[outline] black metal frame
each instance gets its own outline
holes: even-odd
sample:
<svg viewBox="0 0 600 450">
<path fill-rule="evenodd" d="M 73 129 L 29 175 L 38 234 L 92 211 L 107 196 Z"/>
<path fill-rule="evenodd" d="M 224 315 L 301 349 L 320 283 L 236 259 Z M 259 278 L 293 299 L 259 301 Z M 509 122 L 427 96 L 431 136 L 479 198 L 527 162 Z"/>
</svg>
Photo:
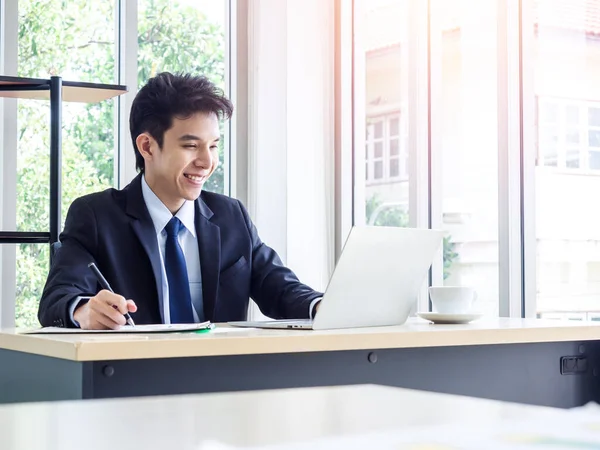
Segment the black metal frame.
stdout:
<svg viewBox="0 0 600 450">
<path fill-rule="evenodd" d="M 0 244 L 11 244 L 26 243 L 31 244 L 46 243 L 50 242 L 50 232 L 23 232 L 9 231 L 7 232 L 0 232 Z"/>
<path fill-rule="evenodd" d="M 63 88 L 66 89 L 64 101 L 85 101 L 85 93 L 104 91 L 103 95 L 97 96 L 86 101 L 96 101 L 105 100 L 126 92 L 127 88 L 121 85 L 113 85 L 82 82 L 63 81 L 60 76 L 53 76 L 48 79 L 26 78 L 0 75 L 0 97 L 20 97 L 16 95 L 3 95 L 2 92 L 23 92 L 42 91 L 38 96 L 34 94 L 33 98 L 49 98 L 50 104 L 50 180 L 49 193 L 50 197 L 49 228 L 47 232 L 0 231 L 0 244 L 53 244 L 58 241 L 61 227 L 61 182 L 62 138 L 61 134 L 62 116 Z M 31 98 L 31 95 L 23 95 L 23 98 Z M 50 251 L 51 262 L 54 254 Z M 50 95 L 46 95 L 43 91 L 48 91 Z"/>
<path fill-rule="evenodd" d="M 61 153 L 62 138 L 61 135 L 62 111 L 62 78 L 55 76 L 51 77 L 49 86 L 50 92 L 50 187 L 50 205 L 49 216 L 50 244 L 58 241 L 61 225 L 60 213 L 61 209 Z"/>
<path fill-rule="evenodd" d="M 61 141 L 62 97 L 62 77 L 54 76 L 42 83 L 28 83 L 0 84 L 0 91 L 50 91 L 50 189 L 49 232 L 34 232 L 0 231 L 0 244 L 13 243 L 52 243 L 58 241 L 61 225 L 60 215 L 61 203 Z"/>
</svg>

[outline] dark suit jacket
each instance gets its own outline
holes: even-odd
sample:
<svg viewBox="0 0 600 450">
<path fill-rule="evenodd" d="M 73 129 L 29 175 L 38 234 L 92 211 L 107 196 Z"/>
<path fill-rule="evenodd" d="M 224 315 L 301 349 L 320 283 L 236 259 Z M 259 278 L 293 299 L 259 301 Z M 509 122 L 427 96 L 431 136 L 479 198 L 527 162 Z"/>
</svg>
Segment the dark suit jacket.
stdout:
<svg viewBox="0 0 600 450">
<path fill-rule="evenodd" d="M 115 292 L 136 302 L 139 310 L 131 316 L 135 322 L 141 324 L 161 323 L 162 286 L 159 250 L 154 227 L 142 195 L 140 174 L 123 190 L 111 189 L 79 198 L 72 203 L 67 216 L 64 230 L 60 237 L 62 244 L 55 254 L 39 306 L 38 317 L 43 326 L 73 326 L 69 317 L 69 303 L 78 296 L 94 296 L 101 288 L 87 264 L 94 261 Z M 275 251 L 262 243 L 246 210 L 238 200 L 217 194 L 203 191 L 195 203 L 195 221 L 199 246 L 205 319 L 215 322 L 245 320 L 250 296 L 257 304 L 264 314 L 273 318 L 308 318 L 310 302 L 321 295 L 299 281 L 293 272 L 284 266 Z"/>
</svg>

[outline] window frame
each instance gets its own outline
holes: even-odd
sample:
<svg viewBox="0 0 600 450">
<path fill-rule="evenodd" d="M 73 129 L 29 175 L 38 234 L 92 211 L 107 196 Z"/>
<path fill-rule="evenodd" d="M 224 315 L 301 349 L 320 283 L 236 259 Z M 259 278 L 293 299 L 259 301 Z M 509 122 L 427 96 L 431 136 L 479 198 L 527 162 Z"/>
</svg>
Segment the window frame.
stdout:
<svg viewBox="0 0 600 450">
<path fill-rule="evenodd" d="M 16 229 L 17 156 L 15 151 L 5 149 L 15 149 L 17 145 L 17 103 L 16 99 L 0 98 L 0 113 L 2 119 L 0 125 L 2 132 L 2 147 L 0 151 L 0 178 L 2 189 L 0 193 L 0 205 L 2 213 L 0 220 L 1 229 Z M 5 328 L 14 327 L 16 316 L 15 296 L 16 292 L 16 245 L 0 245 L 0 327 Z M 18 36 L 18 2 L 0 2 L 0 42 L 4 43 L 11 42 L 15 45 L 2 45 L 0 49 L 0 68 L 3 74 L 17 76 L 17 70 L 18 50 L 17 46 Z"/>
<path fill-rule="evenodd" d="M 115 0 L 115 84 L 123 84 L 130 88 L 128 92 L 114 99 L 116 110 L 114 125 L 115 144 L 114 149 L 114 185 L 118 188 L 123 188 L 137 175 L 134 152 L 129 134 L 128 119 L 131 104 L 137 92 L 138 8 L 137 1 Z M 17 138 L 17 103 L 15 99 L 0 98 L 0 126 L 3 146 L 0 150 L 0 181 L 3 187 L 0 197 L 0 229 L 15 229 L 16 211 L 16 152 L 2 150 L 16 148 Z M 239 0 L 223 0 L 225 4 L 225 92 L 239 107 L 245 100 L 248 91 L 243 89 L 248 78 L 246 74 L 237 75 L 232 72 L 236 66 L 231 61 L 238 58 L 243 59 L 248 50 L 246 46 L 240 45 L 238 27 L 246 26 L 247 9 L 240 5 L 246 2 Z M 18 1 L 0 2 L 0 74 L 17 76 L 18 46 Z M 16 247 L 12 245 L 0 245 L 0 327 L 10 328 L 15 326 L 16 310 Z M 247 184 L 238 181 L 246 178 L 247 162 L 236 162 L 238 130 L 246 115 L 236 109 L 235 123 L 230 123 L 224 129 L 226 135 L 224 153 L 227 170 L 224 179 L 224 191 L 226 195 L 235 195 L 243 199 L 247 194 Z"/>
<path fill-rule="evenodd" d="M 527 64 L 523 61 L 522 21 L 530 20 L 530 16 L 523 12 L 530 7 L 527 0 L 520 2 L 497 0 L 498 25 L 497 29 L 498 111 L 498 196 L 498 250 L 499 308 L 500 316 L 522 317 L 526 314 L 525 293 L 532 285 L 525 286 L 525 274 L 531 272 L 533 266 L 525 258 L 525 251 L 531 252 L 525 241 L 535 235 L 532 217 L 523 215 L 524 205 L 534 201 L 532 178 L 523 172 L 533 170 L 523 152 L 523 144 L 527 138 L 523 133 L 522 120 L 528 117 L 529 111 L 522 98 L 523 80 L 529 76 Z M 441 228 L 443 223 L 441 173 L 441 157 L 440 126 L 442 115 L 442 98 L 439 82 L 440 69 L 435 60 L 441 53 L 441 43 L 431 39 L 431 1 L 409 0 L 410 20 L 409 24 L 408 55 L 409 70 L 407 103 L 408 107 L 407 127 L 409 156 L 409 214 L 411 227 Z M 360 46 L 355 46 L 353 98 L 355 115 L 354 132 L 355 151 L 351 152 L 355 167 L 362 167 L 362 176 L 355 177 L 354 186 L 353 224 L 363 224 L 364 195 L 360 194 L 366 184 L 365 164 L 367 159 L 363 153 L 367 148 L 367 140 L 364 134 L 365 114 L 363 78 L 359 71 L 364 68 Z M 429 284 L 441 282 L 443 276 L 442 251 L 435 258 L 430 271 Z M 432 307 L 421 294 L 418 308 Z"/>
<path fill-rule="evenodd" d="M 393 110 L 388 113 L 375 115 L 367 117 L 367 121 L 372 122 L 367 125 L 366 136 L 366 160 L 367 172 L 365 182 L 367 186 L 408 181 L 408 153 L 407 144 L 408 136 L 406 131 L 405 116 L 401 110 Z M 382 164 L 382 178 L 374 178 L 374 164 L 380 160 Z M 379 159 L 374 157 L 374 145 L 378 142 L 382 142 L 382 155 Z M 398 160 L 398 175 L 394 176 L 391 175 L 391 163 L 393 159 Z M 398 139 L 398 155 L 391 155 L 391 143 L 393 139 Z M 398 135 L 391 136 L 391 122 L 396 119 L 398 120 Z M 382 134 L 381 138 L 375 138 L 374 133 L 376 123 L 382 123 Z"/>
<path fill-rule="evenodd" d="M 433 187 L 430 181 L 434 175 L 435 169 L 431 163 L 431 148 L 430 111 L 429 106 L 431 85 L 428 59 L 430 50 L 429 29 L 429 2 L 420 0 L 407 0 L 408 16 L 413 19 L 407 21 L 406 62 L 411 69 L 407 75 L 407 98 L 396 111 L 400 110 L 405 121 L 406 150 L 407 158 L 406 170 L 408 187 L 409 227 L 428 228 L 435 227 L 435 217 L 432 213 L 431 192 Z M 352 208 L 346 208 L 345 212 L 350 216 L 346 220 L 354 225 L 364 225 L 366 221 L 365 207 L 367 182 L 365 173 L 366 161 L 366 125 L 367 118 L 365 100 L 365 66 L 364 31 L 355 19 L 364 16 L 357 0 L 352 0 L 353 10 L 352 25 L 354 32 L 352 59 L 352 81 L 353 147 L 349 156 L 352 161 L 354 170 Z M 426 310 L 430 308 L 427 292 L 427 286 L 443 273 L 442 252 L 440 248 L 439 257 L 435 258 L 427 280 L 419 293 L 418 310 Z"/>
</svg>

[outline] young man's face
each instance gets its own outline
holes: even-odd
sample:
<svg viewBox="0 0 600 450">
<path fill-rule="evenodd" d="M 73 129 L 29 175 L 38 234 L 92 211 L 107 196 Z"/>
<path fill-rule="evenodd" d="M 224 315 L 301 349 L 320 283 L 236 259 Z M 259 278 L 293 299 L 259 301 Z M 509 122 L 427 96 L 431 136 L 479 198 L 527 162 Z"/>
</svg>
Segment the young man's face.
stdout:
<svg viewBox="0 0 600 450">
<path fill-rule="evenodd" d="M 174 118 L 172 127 L 164 133 L 162 150 L 157 143 L 148 133 L 141 134 L 137 139 L 138 148 L 144 157 L 145 161 L 145 175 L 147 183 L 153 191 L 170 210 L 173 214 L 180 208 L 185 200 L 195 200 L 200 195 L 202 187 L 207 179 L 216 169 L 218 162 L 218 142 L 220 137 L 218 119 L 215 114 L 198 113 L 186 119 L 180 119 Z"/>
</svg>

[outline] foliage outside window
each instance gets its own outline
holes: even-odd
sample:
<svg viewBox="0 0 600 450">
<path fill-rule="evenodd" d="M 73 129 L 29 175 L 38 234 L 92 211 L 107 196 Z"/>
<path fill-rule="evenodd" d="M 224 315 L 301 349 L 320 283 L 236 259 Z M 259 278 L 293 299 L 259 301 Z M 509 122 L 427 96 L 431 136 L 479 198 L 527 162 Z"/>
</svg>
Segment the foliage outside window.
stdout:
<svg viewBox="0 0 600 450">
<path fill-rule="evenodd" d="M 86 0 L 19 0 L 18 76 L 47 78 L 56 74 L 66 80 L 115 83 L 115 0 L 95 0 L 93 10 Z M 221 87 L 225 85 L 225 46 L 223 25 L 212 21 L 192 4 L 174 0 L 140 0 L 138 10 L 138 86 L 127 86 L 133 92 L 151 76 L 162 70 L 189 72 L 206 75 Z M 63 103 L 62 171 L 62 212 L 63 224 L 69 205 L 77 197 L 114 186 L 115 126 L 115 102 L 111 100 L 95 104 Z M 22 231 L 47 231 L 49 210 L 49 104 L 42 101 L 18 100 L 17 206 L 17 230 Z M 17 327 L 38 327 L 37 307 L 49 267 L 49 245 L 21 245 L 17 247 L 16 322 Z M 217 192 L 224 192 L 223 151 L 221 146 L 219 168 L 205 188 Z M 128 129 L 127 117 L 120 125 Z"/>
</svg>

